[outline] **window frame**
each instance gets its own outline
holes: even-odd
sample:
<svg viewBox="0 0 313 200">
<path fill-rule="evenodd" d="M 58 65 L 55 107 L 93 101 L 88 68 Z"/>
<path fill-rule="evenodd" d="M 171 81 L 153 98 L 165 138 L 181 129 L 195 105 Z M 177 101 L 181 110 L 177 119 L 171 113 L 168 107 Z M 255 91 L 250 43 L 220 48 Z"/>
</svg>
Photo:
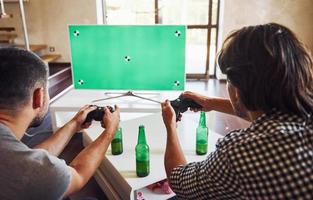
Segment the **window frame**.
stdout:
<svg viewBox="0 0 313 200">
<path fill-rule="evenodd" d="M 215 42 L 217 48 L 217 46 L 219 32 L 219 28 L 218 26 L 219 22 L 220 4 L 220 0 L 217 0 L 216 24 L 212 24 L 212 20 L 213 12 L 212 13 L 213 7 L 213 0 L 207 0 L 209 1 L 208 12 L 208 24 L 198 24 L 200 25 L 191 24 L 187 25 L 187 32 L 189 28 L 190 29 L 206 29 L 207 31 L 207 47 L 206 64 L 206 68 L 204 73 L 187 73 L 186 76 L 187 79 L 203 79 L 207 80 L 210 78 L 216 78 L 216 66 L 214 63 L 214 74 L 209 75 L 210 67 L 210 55 L 211 51 L 210 47 L 211 43 L 211 31 L 214 27 L 216 30 L 216 37 Z M 155 24 L 159 24 L 159 0 L 154 0 L 155 4 Z M 216 47 L 215 51 L 218 51 Z"/>
</svg>

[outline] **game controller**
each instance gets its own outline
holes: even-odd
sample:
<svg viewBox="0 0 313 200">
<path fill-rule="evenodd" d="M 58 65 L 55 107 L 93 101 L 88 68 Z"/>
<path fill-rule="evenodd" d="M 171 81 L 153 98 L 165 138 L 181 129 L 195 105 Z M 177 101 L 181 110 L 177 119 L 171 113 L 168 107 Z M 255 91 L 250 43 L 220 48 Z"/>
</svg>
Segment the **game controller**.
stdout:
<svg viewBox="0 0 313 200">
<path fill-rule="evenodd" d="M 102 121 L 103 117 L 105 113 L 104 112 L 104 107 L 96 106 L 97 108 L 89 113 L 88 114 L 85 121 L 83 122 L 85 123 L 89 123 L 93 120 L 98 121 Z M 106 106 L 110 111 L 112 113 L 114 112 L 114 108 L 110 106 Z"/>
<path fill-rule="evenodd" d="M 181 113 L 187 112 L 188 108 L 193 108 L 200 109 L 203 107 L 200 104 L 196 103 L 193 99 L 184 97 L 181 94 L 177 99 L 170 101 L 171 105 L 174 109 L 176 116 L 176 121 L 178 121 Z"/>
</svg>

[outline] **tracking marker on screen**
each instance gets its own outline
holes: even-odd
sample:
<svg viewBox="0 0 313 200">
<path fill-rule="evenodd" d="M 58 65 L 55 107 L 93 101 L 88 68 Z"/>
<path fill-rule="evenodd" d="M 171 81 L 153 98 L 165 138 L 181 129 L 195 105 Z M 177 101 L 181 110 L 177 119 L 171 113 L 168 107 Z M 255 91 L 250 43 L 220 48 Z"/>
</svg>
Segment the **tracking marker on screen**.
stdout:
<svg viewBox="0 0 313 200">
<path fill-rule="evenodd" d="M 81 85 L 85 84 L 84 83 L 84 81 L 80 79 L 79 81 L 78 79 L 78 84 Z"/>
<path fill-rule="evenodd" d="M 174 82 L 174 86 L 180 86 L 180 82 L 177 80 L 175 81 Z"/>
<path fill-rule="evenodd" d="M 182 34 L 181 33 L 178 29 L 176 32 L 175 30 L 175 36 L 178 37 Z"/>
<path fill-rule="evenodd" d="M 73 34 L 74 34 L 75 37 L 78 37 L 80 33 L 79 32 L 78 30 L 75 30 Z"/>
<path fill-rule="evenodd" d="M 125 56 L 124 58 L 126 62 L 130 62 L 131 61 L 131 57 L 129 56 Z"/>
</svg>

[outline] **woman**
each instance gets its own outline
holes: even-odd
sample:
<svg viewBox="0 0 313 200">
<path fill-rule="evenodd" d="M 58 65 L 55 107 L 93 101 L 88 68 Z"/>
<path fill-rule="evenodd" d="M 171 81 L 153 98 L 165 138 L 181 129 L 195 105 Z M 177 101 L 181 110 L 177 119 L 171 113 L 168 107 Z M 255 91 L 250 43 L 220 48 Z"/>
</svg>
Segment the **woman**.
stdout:
<svg viewBox="0 0 313 200">
<path fill-rule="evenodd" d="M 227 86 L 230 99 L 211 98 L 185 91 L 184 96 L 191 98 L 201 105 L 205 111 L 213 110 L 236 115 L 251 121 L 250 128 L 232 131 L 217 143 L 216 150 L 209 155 L 205 161 L 187 164 L 177 137 L 175 114 L 168 101 L 162 104 L 163 119 L 167 130 L 167 144 L 165 156 L 165 166 L 168 178 L 172 187 L 177 196 L 186 199 L 313 199 L 313 122 L 312 118 L 313 108 L 313 72 L 312 59 L 303 45 L 289 29 L 279 24 L 272 23 L 263 25 L 245 27 L 230 34 L 225 41 L 217 59 L 222 72 L 227 75 Z"/>
</svg>

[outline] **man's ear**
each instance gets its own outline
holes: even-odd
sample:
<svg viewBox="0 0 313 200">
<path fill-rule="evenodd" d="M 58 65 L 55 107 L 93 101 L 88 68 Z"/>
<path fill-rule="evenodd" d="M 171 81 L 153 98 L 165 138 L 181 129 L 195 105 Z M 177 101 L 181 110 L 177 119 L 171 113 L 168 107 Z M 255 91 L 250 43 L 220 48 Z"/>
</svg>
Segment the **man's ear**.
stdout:
<svg viewBox="0 0 313 200">
<path fill-rule="evenodd" d="M 43 106 L 44 102 L 44 88 L 42 87 L 38 88 L 36 88 L 33 93 L 33 109 L 41 108 Z"/>
</svg>

